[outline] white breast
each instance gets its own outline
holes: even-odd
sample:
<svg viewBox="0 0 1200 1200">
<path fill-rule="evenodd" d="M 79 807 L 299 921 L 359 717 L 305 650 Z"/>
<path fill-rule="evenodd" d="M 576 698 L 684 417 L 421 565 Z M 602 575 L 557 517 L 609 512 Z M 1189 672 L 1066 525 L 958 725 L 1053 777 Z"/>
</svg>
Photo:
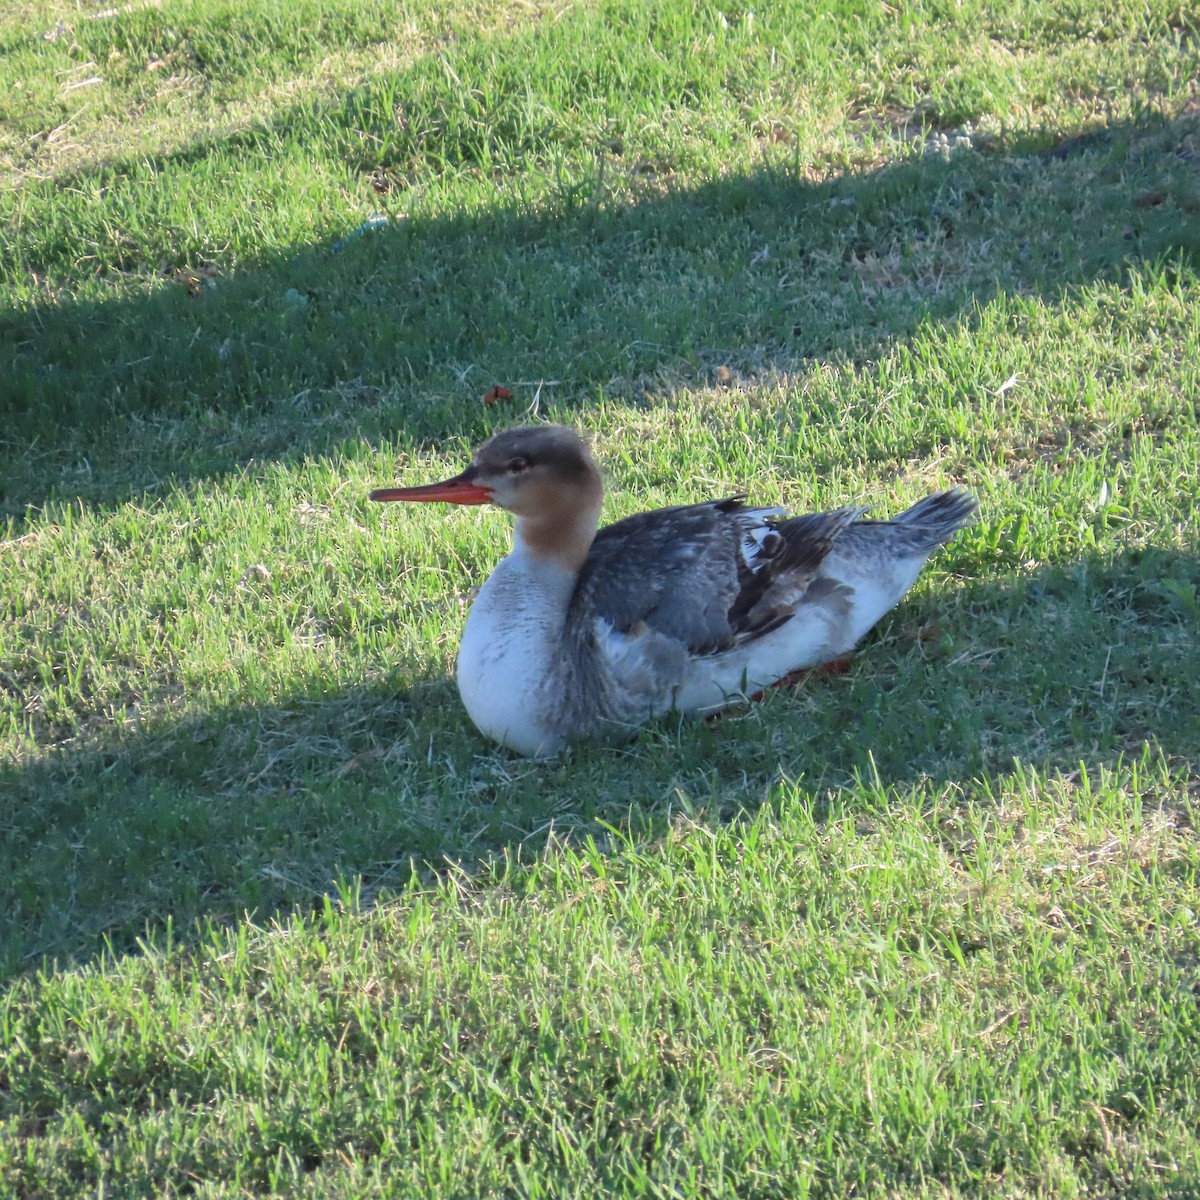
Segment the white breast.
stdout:
<svg viewBox="0 0 1200 1200">
<path fill-rule="evenodd" d="M 546 756 L 562 750 L 565 741 L 554 729 L 555 672 L 562 655 L 562 630 L 575 576 L 518 550 L 504 559 L 484 584 L 469 613 L 458 656 L 457 680 L 462 700 L 473 722 L 484 734 L 523 755 Z"/>
</svg>

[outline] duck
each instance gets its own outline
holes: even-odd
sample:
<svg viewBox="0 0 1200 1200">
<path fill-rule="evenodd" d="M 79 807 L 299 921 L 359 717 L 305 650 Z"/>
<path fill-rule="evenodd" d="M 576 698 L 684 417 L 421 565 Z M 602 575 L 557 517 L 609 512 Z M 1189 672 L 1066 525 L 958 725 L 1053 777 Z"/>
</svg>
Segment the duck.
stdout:
<svg viewBox="0 0 1200 1200">
<path fill-rule="evenodd" d="M 673 712 L 703 716 L 717 713 L 801 672 L 847 655 L 911 587 L 928 558 L 974 518 L 978 501 L 961 487 L 932 494 L 890 519 L 870 519 L 858 504 L 794 516 L 782 508 L 748 506 L 745 495 L 642 512 L 600 527 L 605 486 L 587 441 L 566 425 L 540 424 L 501 431 L 476 450 L 465 470 L 440 482 L 375 489 L 371 501 L 495 505 L 515 517 L 512 548 L 483 583 L 468 612 L 457 659 L 457 684 L 465 710 L 482 735 L 521 756 L 552 757 L 576 743 L 634 737 L 647 722 Z"/>
</svg>

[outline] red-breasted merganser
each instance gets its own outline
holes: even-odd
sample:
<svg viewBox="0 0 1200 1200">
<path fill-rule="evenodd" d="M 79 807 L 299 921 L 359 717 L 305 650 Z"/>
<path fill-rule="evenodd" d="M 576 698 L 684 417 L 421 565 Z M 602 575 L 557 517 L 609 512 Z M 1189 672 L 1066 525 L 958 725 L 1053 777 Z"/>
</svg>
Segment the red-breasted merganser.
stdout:
<svg viewBox="0 0 1200 1200">
<path fill-rule="evenodd" d="M 779 681 L 794 671 L 825 664 L 850 650 L 912 585 L 929 555 L 972 518 L 977 501 L 957 488 L 930 496 L 889 521 L 868 520 L 858 506 L 789 518 L 781 509 L 746 507 L 742 497 L 644 512 L 598 529 L 603 493 L 602 479 L 587 445 L 569 428 L 549 425 L 510 429 L 482 445 L 465 471 L 440 483 L 373 491 L 375 501 L 440 501 L 463 505 L 495 504 L 516 516 L 513 548 L 484 583 L 469 612 L 458 656 L 456 679 L 468 714 L 484 735 L 523 755 L 550 756 L 576 740 L 632 733 L 648 719 L 671 711 L 711 714 Z"/>
</svg>

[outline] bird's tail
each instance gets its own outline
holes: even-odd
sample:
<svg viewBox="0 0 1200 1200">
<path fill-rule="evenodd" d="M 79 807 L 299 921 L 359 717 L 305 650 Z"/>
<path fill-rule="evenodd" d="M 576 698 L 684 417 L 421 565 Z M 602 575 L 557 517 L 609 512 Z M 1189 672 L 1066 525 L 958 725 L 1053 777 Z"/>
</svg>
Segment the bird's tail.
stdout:
<svg viewBox="0 0 1200 1200">
<path fill-rule="evenodd" d="M 930 550 L 948 541 L 955 533 L 973 520 L 978 508 L 978 502 L 974 495 L 964 489 L 956 488 L 929 496 L 891 519 L 890 524 L 904 526 L 914 542 Z"/>
</svg>

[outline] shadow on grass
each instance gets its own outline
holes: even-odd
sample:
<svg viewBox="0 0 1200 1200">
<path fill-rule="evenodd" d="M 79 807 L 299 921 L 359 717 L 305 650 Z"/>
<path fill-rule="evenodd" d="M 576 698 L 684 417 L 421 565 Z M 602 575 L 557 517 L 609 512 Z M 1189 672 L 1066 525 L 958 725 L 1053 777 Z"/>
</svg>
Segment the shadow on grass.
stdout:
<svg viewBox="0 0 1200 1200">
<path fill-rule="evenodd" d="M 1017 761 L 1056 773 L 1115 765 L 1151 749 L 1192 774 L 1200 772 L 1199 679 L 1191 666 L 1200 611 L 1200 558 L 1148 549 L 1113 560 L 1096 558 L 954 589 L 945 579 L 904 602 L 869 640 L 846 676 L 813 675 L 798 688 L 708 722 L 663 720 L 623 749 L 582 748 L 559 763 L 532 763 L 493 749 L 471 728 L 450 680 L 428 681 L 400 694 L 383 682 L 337 695 L 306 693 L 277 706 L 220 709 L 195 720 L 124 730 L 0 774 L 8 809 L 0 858 L 0 906 L 9 918 L 0 960 L 6 972 L 28 970 L 45 957 L 85 962 L 109 946 L 127 951 L 146 930 L 187 939 L 196 921 L 232 922 L 249 909 L 260 921 L 322 903 L 335 886 L 358 886 L 368 900 L 450 860 L 471 866 L 496 855 L 536 855 L 551 834 L 586 836 L 611 823 L 653 840 L 680 808 L 715 822 L 770 802 L 780 779 L 799 780 L 817 806 L 835 791 L 877 779 L 890 794 L 951 786 L 983 802 Z"/>
<path fill-rule="evenodd" d="M 1118 125 L 1057 145 L 1031 149 L 997 142 L 942 158 L 930 155 L 870 172 L 812 182 L 795 170 L 771 168 L 689 189 L 675 188 L 650 165 L 608 154 L 587 177 L 564 182 L 531 213 L 527 205 L 429 220 L 403 218 L 403 193 L 379 202 L 396 205 L 390 223 L 343 246 L 302 247 L 208 283 L 202 262 L 164 264 L 176 282 L 145 295 L 102 303 L 54 302 L 0 315 L 0 513 L 19 521 L 28 508 L 71 499 L 111 504 L 270 460 L 290 461 L 330 451 L 347 439 L 480 439 L 497 425 L 512 424 L 535 395 L 570 410 L 607 396 L 635 403 L 642 394 L 706 381 L 719 365 L 742 379 L 766 370 L 803 370 L 816 360 L 866 360 L 929 322 L 971 321 L 975 308 L 999 292 L 1051 297 L 1098 280 L 1121 281 L 1132 263 L 1197 257 L 1200 172 L 1190 150 L 1196 120 Z M 516 391 L 512 408 L 484 409 L 479 396 L 498 381 Z M 250 139 L 246 154 L 268 152 Z"/>
<path fill-rule="evenodd" d="M 816 182 L 779 167 L 686 189 L 670 187 L 668 167 L 608 154 L 589 176 L 565 181 L 531 213 L 526 205 L 436 219 L 403 218 L 403 194 L 380 197 L 395 219 L 341 248 L 304 246 L 208 284 L 202 262 L 165 262 L 175 282 L 148 295 L 102 303 L 62 302 L 0 315 L 0 514 L 74 498 L 105 505 L 271 461 L 325 454 L 347 439 L 479 439 L 542 391 L 560 410 L 703 382 L 718 365 L 741 377 L 832 360 L 866 361 L 930 322 L 963 322 L 996 293 L 1057 297 L 1094 281 L 1121 282 L 1138 262 L 1197 254 L 1192 120 L 1118 125 L 1058 146 L 989 145 Z M 960 784 L 1008 770 L 1013 758 L 1058 769 L 1117 761 L 1151 743 L 1197 770 L 1197 680 L 1184 664 L 1197 619 L 1196 559 L 1157 551 L 1113 561 L 1098 559 L 915 597 L 888 620 L 845 678 L 821 678 L 715 723 L 660 724 L 623 750 L 584 750 L 563 764 L 529 764 L 489 750 L 469 725 L 450 681 L 430 682 L 402 695 L 382 682 L 335 696 L 317 688 L 273 707 L 248 705 L 91 736 L 32 765 L 2 768 L 0 902 L 11 919 L 0 962 L 18 971 L 44 954 L 85 960 L 165 925 L 271 915 L 321 900 L 334 880 L 361 877 L 370 892 L 400 885 L 414 868 L 538 847 L 549 832 L 629 823 L 650 838 L 680 803 L 718 820 L 767 801 L 779 777 L 804 778 L 815 796 L 873 774 L 890 787 Z M 498 381 L 517 392 L 513 410 L 485 410 L 479 394 Z M 157 167 L 210 152 L 201 144 Z M 269 152 L 251 137 L 246 154 Z"/>
</svg>

